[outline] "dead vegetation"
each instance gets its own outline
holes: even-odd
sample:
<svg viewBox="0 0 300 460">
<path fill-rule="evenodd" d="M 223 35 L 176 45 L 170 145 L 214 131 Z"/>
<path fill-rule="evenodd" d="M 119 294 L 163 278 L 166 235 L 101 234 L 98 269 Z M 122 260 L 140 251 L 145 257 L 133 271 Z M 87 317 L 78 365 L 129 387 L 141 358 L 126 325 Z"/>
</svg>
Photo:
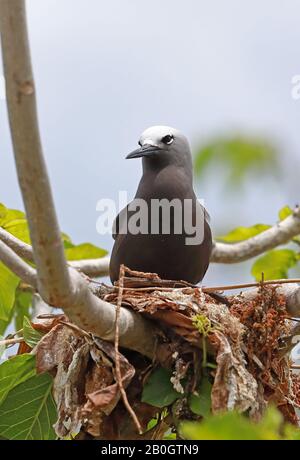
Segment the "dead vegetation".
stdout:
<svg viewBox="0 0 300 460">
<path fill-rule="evenodd" d="M 141 354 L 123 349 L 116 355 L 117 344 L 106 342 L 73 325 L 64 315 L 51 315 L 42 318 L 32 326 L 45 334 L 34 349 L 38 372 L 50 372 L 54 377 L 53 391 L 59 415 L 55 428 L 58 437 L 76 436 L 80 439 L 92 438 L 105 439 L 161 439 L 167 431 L 175 430 L 182 419 L 201 419 L 189 408 L 189 396 L 197 393 L 203 379 L 208 379 L 211 384 L 211 410 L 213 414 L 234 409 L 242 413 L 246 413 L 254 420 L 259 420 L 270 401 L 279 408 L 287 421 L 297 425 L 296 409 L 300 404 L 300 379 L 292 370 L 289 356 L 290 342 L 294 326 L 287 313 L 284 296 L 277 293 L 276 286 L 261 286 L 255 299 L 247 300 L 239 296 L 228 296 L 221 304 L 222 296 L 205 293 L 201 288 L 182 283 L 160 280 L 157 275 L 137 273 L 126 269 L 126 276 L 121 277 L 122 292 L 118 286 L 110 287 L 101 284 L 98 288 L 98 294 L 108 302 L 135 310 L 155 323 L 157 332 L 156 347 L 152 362 Z M 171 383 L 178 396 L 167 409 L 149 404 L 143 400 L 143 389 L 152 374 L 161 367 L 171 371 Z M 157 422 L 153 428 L 149 428 L 148 422 L 156 416 Z M 122 395 L 122 391 L 126 391 L 127 404 Z M 29 351 L 21 345 L 20 352 Z"/>
</svg>

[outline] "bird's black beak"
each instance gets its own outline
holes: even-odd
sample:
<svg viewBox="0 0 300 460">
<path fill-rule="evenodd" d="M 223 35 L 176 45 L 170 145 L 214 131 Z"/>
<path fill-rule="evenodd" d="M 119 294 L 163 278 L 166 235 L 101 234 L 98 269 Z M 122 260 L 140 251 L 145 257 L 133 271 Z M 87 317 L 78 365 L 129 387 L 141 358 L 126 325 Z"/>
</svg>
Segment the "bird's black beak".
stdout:
<svg viewBox="0 0 300 460">
<path fill-rule="evenodd" d="M 146 144 L 135 150 L 126 156 L 126 159 L 131 159 L 143 157 L 148 157 L 152 156 L 157 153 L 161 150 L 159 147 L 148 144 Z"/>
</svg>

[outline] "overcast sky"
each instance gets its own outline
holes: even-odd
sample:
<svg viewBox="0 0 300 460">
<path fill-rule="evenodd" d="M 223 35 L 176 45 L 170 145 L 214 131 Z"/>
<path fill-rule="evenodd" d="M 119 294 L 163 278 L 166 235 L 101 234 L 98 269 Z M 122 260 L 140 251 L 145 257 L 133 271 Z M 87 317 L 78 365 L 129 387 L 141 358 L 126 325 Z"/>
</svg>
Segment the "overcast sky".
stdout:
<svg viewBox="0 0 300 460">
<path fill-rule="evenodd" d="M 262 135 L 274 140 L 283 153 L 289 187 L 252 183 L 238 199 L 223 203 L 219 187 L 220 177 L 212 175 L 196 188 L 205 201 L 211 215 L 213 228 L 230 228 L 230 223 L 247 225 L 261 221 L 274 222 L 279 208 L 288 202 L 293 206 L 299 199 L 297 187 L 293 187 L 300 148 L 300 100 L 296 101 L 291 98 L 291 78 L 300 72 L 299 48 L 300 40 L 300 0 L 267 0 L 261 1 L 181 0 L 109 0 L 27 0 L 29 26 L 43 144 L 61 226 L 76 242 L 91 241 L 110 250 L 113 240 L 96 234 L 96 203 L 101 197 L 116 198 L 119 190 L 128 190 L 129 198 L 133 197 L 141 172 L 140 161 L 125 161 L 124 156 L 135 147 L 141 131 L 154 124 L 167 124 L 182 130 L 189 138 L 194 149 L 216 135 L 229 132 L 237 132 Z M 0 201 L 11 207 L 23 208 L 16 180 L 4 101 L 0 101 Z M 224 268 L 212 269 L 205 282 L 219 282 L 224 279 Z"/>
</svg>

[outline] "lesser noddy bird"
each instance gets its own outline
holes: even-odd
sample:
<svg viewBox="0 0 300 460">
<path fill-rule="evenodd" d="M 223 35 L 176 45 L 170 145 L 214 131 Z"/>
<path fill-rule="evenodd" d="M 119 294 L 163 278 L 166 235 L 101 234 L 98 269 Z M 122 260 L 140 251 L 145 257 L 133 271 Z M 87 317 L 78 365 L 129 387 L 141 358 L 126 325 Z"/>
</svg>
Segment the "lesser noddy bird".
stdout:
<svg viewBox="0 0 300 460">
<path fill-rule="evenodd" d="M 134 200 L 143 200 L 149 207 L 146 217 L 150 220 L 146 223 L 149 232 L 138 232 L 130 230 L 128 223 L 134 213 L 130 207 L 133 202 L 121 211 L 115 221 L 113 234 L 115 241 L 110 262 L 110 277 L 113 284 L 119 277 L 120 264 L 123 264 L 133 270 L 156 273 L 163 279 L 174 280 L 184 280 L 194 284 L 202 280 L 208 268 L 212 247 L 212 236 L 206 213 L 196 197 L 193 187 L 193 176 L 191 151 L 187 138 L 179 131 L 173 128 L 165 126 L 154 126 L 144 131 L 139 140 L 139 148 L 128 155 L 126 159 L 142 158 L 143 172 Z M 192 203 L 182 214 L 185 218 L 190 218 L 194 225 L 202 226 L 202 239 L 196 244 L 187 244 L 187 237 L 191 232 L 187 232 L 182 219 L 182 233 L 175 229 L 175 212 L 171 212 L 169 232 L 163 230 L 163 216 L 161 211 L 158 217 L 153 217 L 150 204 L 154 201 L 164 199 Z M 153 218 L 158 218 L 159 231 L 153 232 L 151 226 Z M 200 223 L 196 220 L 198 210 L 204 218 L 200 219 Z M 123 225 L 125 221 L 126 232 Z"/>
</svg>

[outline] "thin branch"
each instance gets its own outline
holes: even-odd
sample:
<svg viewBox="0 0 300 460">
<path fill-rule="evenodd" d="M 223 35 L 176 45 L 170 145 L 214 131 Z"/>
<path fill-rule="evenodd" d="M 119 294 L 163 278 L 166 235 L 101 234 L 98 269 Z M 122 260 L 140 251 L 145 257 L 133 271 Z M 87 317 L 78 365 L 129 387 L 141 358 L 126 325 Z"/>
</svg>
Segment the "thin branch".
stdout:
<svg viewBox="0 0 300 460">
<path fill-rule="evenodd" d="M 0 240 L 2 241 L 9 247 L 17 254 L 22 258 L 26 259 L 31 262 L 34 262 L 33 255 L 33 253 L 31 245 L 27 244 L 28 243 L 23 242 L 10 233 L 4 229 L 0 227 Z"/>
<path fill-rule="evenodd" d="M 297 206 L 292 214 L 282 221 L 278 223 L 269 229 L 253 237 L 239 243 L 232 244 L 216 243 L 214 247 L 211 259 L 211 262 L 224 263 L 235 263 L 247 260 L 259 255 L 280 245 L 288 243 L 292 238 L 300 234 L 300 208 Z"/>
<path fill-rule="evenodd" d="M 29 284 L 36 288 L 37 286 L 37 274 L 35 270 L 24 261 L 11 249 L 7 246 L 0 240 L 0 260 L 14 273 L 24 281 Z"/>
<path fill-rule="evenodd" d="M 229 290 L 246 289 L 244 288 L 257 287 L 267 285 L 274 285 L 287 284 L 300 283 L 300 279 L 299 278 L 291 279 L 286 279 L 270 280 L 259 282 L 254 282 L 246 283 L 231 285 L 224 285 L 208 287 L 202 287 L 203 291 L 207 293 L 212 292 Z"/>
<path fill-rule="evenodd" d="M 90 277 L 98 277 L 107 276 L 109 273 L 109 260 L 110 260 L 108 256 L 102 258 L 96 259 L 87 259 L 76 261 L 69 261 L 68 263 L 70 266 L 79 270 L 85 274 Z"/>
<path fill-rule="evenodd" d="M 0 340 L 0 347 L 5 347 L 13 345 L 24 342 L 24 338 L 10 338 L 12 339 L 8 339 Z"/>
<path fill-rule="evenodd" d="M 75 268 L 84 273 L 88 276 L 93 277 L 107 276 L 109 267 L 109 257 L 105 257 L 97 259 L 85 259 L 77 261 L 68 261 L 68 265 Z M 10 233 L 4 229 L 0 227 L 0 240 L 4 242 L 8 246 L 17 254 L 21 257 L 29 261 L 34 262 L 33 251 L 31 245 L 23 242 Z"/>
<path fill-rule="evenodd" d="M 122 300 L 124 284 L 125 267 L 122 264 L 120 267 L 118 295 L 115 318 L 115 337 L 114 341 L 115 357 L 115 365 L 116 379 L 122 398 L 124 404 L 136 427 L 139 434 L 142 434 L 142 429 L 139 421 L 136 414 L 132 408 L 128 400 L 126 392 L 123 385 L 121 370 L 120 362 L 119 345 L 119 322 Z"/>
<path fill-rule="evenodd" d="M 31 62 L 24 0 L 0 0 L 0 19 L 2 50 L 4 68 L 6 83 L 6 91 L 10 125 L 14 149 L 15 159 L 19 182 L 24 202 L 38 275 L 39 291 L 44 299 L 50 304 L 55 303 L 69 297 L 72 289 L 69 274 L 65 260 L 63 247 L 52 196 L 46 167 L 43 156 L 38 124 L 35 91 Z"/>
</svg>

